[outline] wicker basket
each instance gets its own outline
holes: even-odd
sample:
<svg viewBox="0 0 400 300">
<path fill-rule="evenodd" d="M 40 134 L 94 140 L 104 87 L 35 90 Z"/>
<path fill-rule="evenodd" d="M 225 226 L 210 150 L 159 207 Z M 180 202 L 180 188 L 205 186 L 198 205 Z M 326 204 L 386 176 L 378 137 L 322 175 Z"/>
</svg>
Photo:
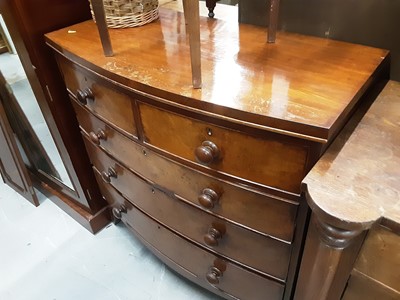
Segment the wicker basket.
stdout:
<svg viewBox="0 0 400 300">
<path fill-rule="evenodd" d="M 158 18 L 159 15 L 158 10 L 158 0 L 103 0 L 104 8 L 105 13 L 106 17 L 107 26 L 110 28 L 123 28 L 141 26 L 145 24 L 149 23 Z M 95 20 L 91 2 L 90 3 L 91 11 L 93 19 Z"/>
</svg>

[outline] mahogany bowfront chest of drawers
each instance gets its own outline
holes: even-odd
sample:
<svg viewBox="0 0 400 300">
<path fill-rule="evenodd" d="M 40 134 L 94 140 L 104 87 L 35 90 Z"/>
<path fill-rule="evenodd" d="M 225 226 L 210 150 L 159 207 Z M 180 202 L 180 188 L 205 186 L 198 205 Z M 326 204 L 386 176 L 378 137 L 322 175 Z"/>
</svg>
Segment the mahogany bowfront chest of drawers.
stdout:
<svg viewBox="0 0 400 300">
<path fill-rule="evenodd" d="M 281 34 L 276 45 L 265 44 L 263 29 L 247 25 L 233 26 L 223 21 L 202 19 L 203 90 L 191 89 L 189 53 L 182 13 L 160 9 L 160 20 L 140 28 L 110 31 L 116 56 L 104 58 L 94 22 L 89 21 L 46 35 L 47 43 L 53 48 L 81 128 L 83 138 L 103 195 L 110 205 L 114 218 L 122 220 L 140 240 L 168 265 L 189 279 L 227 299 L 289 299 L 292 295 L 307 218 L 307 206 L 300 193 L 301 181 L 348 119 L 365 91 L 384 70 L 387 51 L 292 34 Z"/>
</svg>

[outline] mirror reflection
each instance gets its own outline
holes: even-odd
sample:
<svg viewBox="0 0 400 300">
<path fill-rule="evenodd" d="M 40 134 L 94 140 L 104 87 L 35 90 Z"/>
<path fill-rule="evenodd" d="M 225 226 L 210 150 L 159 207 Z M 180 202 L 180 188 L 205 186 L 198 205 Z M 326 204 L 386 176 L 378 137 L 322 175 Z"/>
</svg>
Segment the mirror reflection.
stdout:
<svg viewBox="0 0 400 300">
<path fill-rule="evenodd" d="M 17 137 L 20 150 L 24 157 L 24 161 L 28 168 L 36 170 L 46 176 L 61 182 L 72 190 L 74 189 L 71 181 L 52 136 L 37 101 L 19 58 L 16 52 L 6 28 L 5 24 L 0 15 L 0 77 L 4 78 L 6 86 L 9 92 L 9 98 L 2 100 L 7 102 L 4 106 L 11 125 Z"/>
</svg>

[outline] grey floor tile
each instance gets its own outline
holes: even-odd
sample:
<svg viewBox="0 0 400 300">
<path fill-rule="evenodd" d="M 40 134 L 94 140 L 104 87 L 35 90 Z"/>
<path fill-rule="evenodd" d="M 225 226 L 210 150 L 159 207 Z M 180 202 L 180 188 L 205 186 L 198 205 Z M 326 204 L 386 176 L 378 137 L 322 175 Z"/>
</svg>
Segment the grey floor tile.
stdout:
<svg viewBox="0 0 400 300">
<path fill-rule="evenodd" d="M 92 235 L 62 211 L 49 200 L 44 200 L 37 209 L 0 181 L 0 299 L 9 300 L 74 300 L 78 299 L 113 300 L 148 300 L 152 299 L 197 300 L 220 299 L 207 291 L 194 285 L 173 272 L 153 255 L 122 225 L 111 225 L 96 235 Z"/>
</svg>

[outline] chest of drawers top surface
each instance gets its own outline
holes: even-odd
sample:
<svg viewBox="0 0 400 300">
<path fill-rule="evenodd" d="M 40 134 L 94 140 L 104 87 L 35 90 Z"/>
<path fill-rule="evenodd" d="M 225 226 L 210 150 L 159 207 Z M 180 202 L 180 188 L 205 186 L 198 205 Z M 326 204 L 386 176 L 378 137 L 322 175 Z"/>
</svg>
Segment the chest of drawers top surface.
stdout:
<svg viewBox="0 0 400 300">
<path fill-rule="evenodd" d="M 192 88 L 189 47 L 185 32 L 185 23 L 183 14 L 175 11 L 160 8 L 160 19 L 143 27 L 119 30 L 109 30 L 115 54 L 111 57 L 104 57 L 96 27 L 93 21 L 88 21 L 47 34 L 46 39 L 51 46 L 72 60 L 108 78 L 136 91 L 158 97 L 171 104 L 194 110 L 198 110 L 230 120 L 239 120 L 251 126 L 325 142 L 340 129 L 352 109 L 389 53 L 380 49 L 288 33 L 279 33 L 276 44 L 266 44 L 265 29 L 226 21 L 201 18 L 201 33 L 203 88 L 198 90 Z"/>
</svg>

